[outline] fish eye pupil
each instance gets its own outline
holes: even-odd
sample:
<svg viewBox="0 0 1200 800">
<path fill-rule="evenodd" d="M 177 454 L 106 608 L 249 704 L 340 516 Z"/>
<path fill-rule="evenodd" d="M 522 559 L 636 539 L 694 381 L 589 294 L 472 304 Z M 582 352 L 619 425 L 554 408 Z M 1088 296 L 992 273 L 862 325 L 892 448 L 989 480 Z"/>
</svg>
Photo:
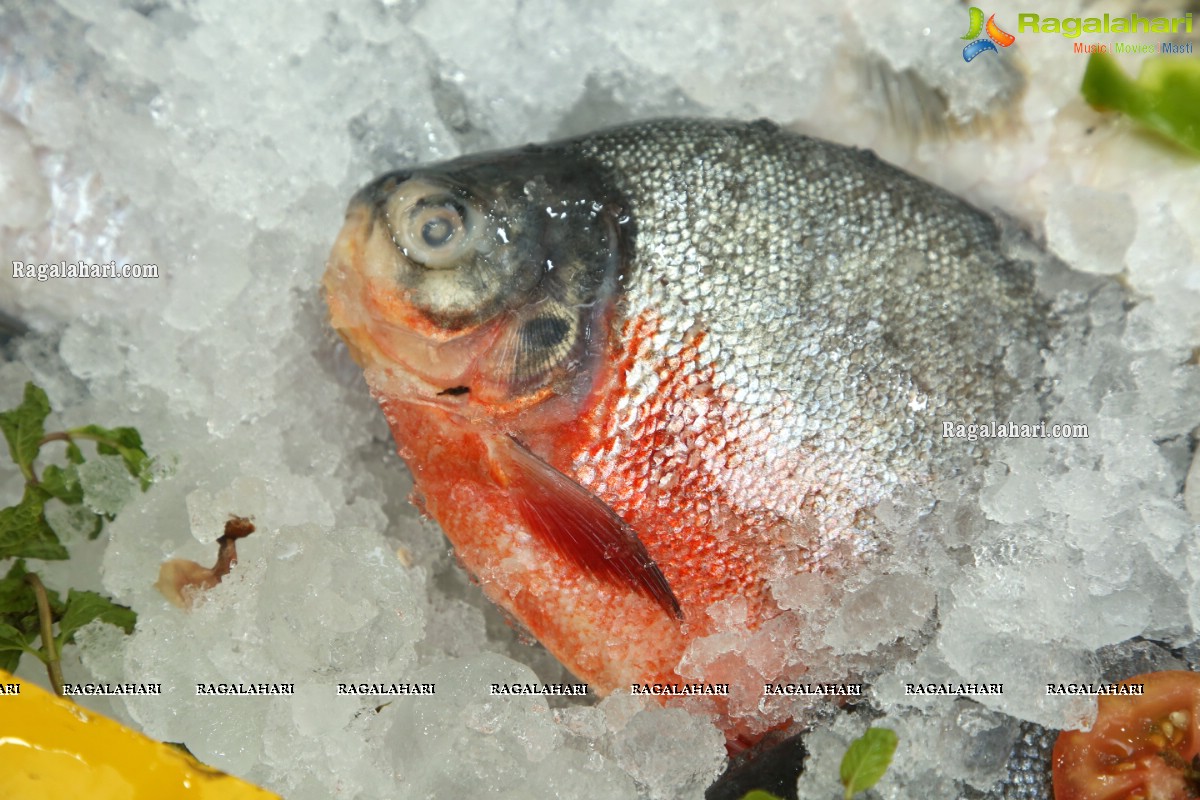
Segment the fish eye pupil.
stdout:
<svg viewBox="0 0 1200 800">
<path fill-rule="evenodd" d="M 445 217 L 436 217 L 426 221 L 421 228 L 421 236 L 425 244 L 434 248 L 441 247 L 447 244 L 453 237 L 456 229 L 454 224 Z"/>
<path fill-rule="evenodd" d="M 474 206 L 442 191 L 419 184 L 411 185 L 405 184 L 392 195 L 387 212 L 387 221 L 394 243 L 404 258 L 420 267 L 434 270 L 457 269 L 465 258 L 470 258 L 480 233 L 480 214 Z"/>
</svg>

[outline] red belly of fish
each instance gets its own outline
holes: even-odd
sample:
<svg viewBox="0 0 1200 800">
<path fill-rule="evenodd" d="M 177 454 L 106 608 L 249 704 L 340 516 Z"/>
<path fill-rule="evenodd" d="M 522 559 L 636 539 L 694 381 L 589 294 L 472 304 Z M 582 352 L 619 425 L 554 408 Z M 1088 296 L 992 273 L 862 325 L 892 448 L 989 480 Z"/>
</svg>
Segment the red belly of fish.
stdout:
<svg viewBox="0 0 1200 800">
<path fill-rule="evenodd" d="M 677 622 L 649 597 L 595 578 L 573 567 L 527 529 L 511 494 L 494 472 L 485 436 L 464 427 L 461 420 L 437 408 L 387 401 L 383 407 L 428 513 L 440 523 L 461 563 L 480 583 L 487 596 L 507 610 L 575 674 L 601 695 L 636 682 L 678 680 L 671 676 L 686 643 Z"/>
<path fill-rule="evenodd" d="M 677 354 L 656 364 L 660 386 L 634 430 L 620 434 L 619 455 L 611 456 L 613 421 L 632 359 L 644 357 L 648 338 L 657 327 L 652 317 L 629 322 L 608 378 L 599 383 L 584 412 L 573 420 L 539 427 L 537 414 L 521 413 L 515 435 L 550 464 L 584 486 L 632 526 L 679 601 L 683 619 L 676 619 L 649 596 L 579 570 L 528 530 L 503 475 L 498 475 L 487 440 L 493 432 L 473 430 L 458 417 L 433 406 L 388 402 L 384 408 L 429 513 L 440 523 L 462 563 L 480 582 L 486 594 L 513 615 L 569 669 L 603 695 L 636 683 L 745 683 L 748 673 L 738 659 L 723 659 L 703 674 L 677 671 L 691 641 L 723 630 L 709 613 L 712 604 L 744 597 L 746 631 L 779 613 L 768 591 L 763 569 L 780 552 L 771 534 L 780 521 L 769 512 L 740 509 L 726 497 L 721 473 L 689 454 L 688 437 L 722 441 L 721 422 L 729 411 L 706 387 L 705 371 L 697 366 L 700 333 Z M 725 714 L 726 701 L 713 697 L 688 699 L 689 707 Z M 711 412 L 702 423 L 683 411 L 701 401 Z M 746 722 L 725 721 L 728 735 L 746 738 Z M 733 439 L 725 447 L 724 463 L 736 463 Z M 686 431 L 673 425 L 687 417 Z"/>
</svg>

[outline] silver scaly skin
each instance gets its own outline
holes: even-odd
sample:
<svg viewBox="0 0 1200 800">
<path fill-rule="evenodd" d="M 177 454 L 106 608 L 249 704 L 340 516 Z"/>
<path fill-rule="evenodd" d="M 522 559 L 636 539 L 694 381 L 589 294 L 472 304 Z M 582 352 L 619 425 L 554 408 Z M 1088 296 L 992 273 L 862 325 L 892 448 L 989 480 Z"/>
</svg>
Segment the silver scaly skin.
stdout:
<svg viewBox="0 0 1200 800">
<path fill-rule="evenodd" d="M 662 322 L 626 380 L 631 394 L 622 413 L 608 420 L 609 451 L 625 448 L 636 421 L 655 414 L 660 381 L 654 366 L 684 350 L 695 330 L 706 334 L 696 372 L 710 372 L 713 392 L 733 398 L 742 414 L 736 429 L 745 468 L 725 477 L 726 488 L 741 505 L 769 508 L 792 521 L 815 515 L 822 534 L 809 553 L 813 563 L 825 559 L 838 544 L 871 547 L 869 510 L 899 484 L 947 470 L 978 453 L 968 442 L 942 439 L 942 423 L 1000 419 L 1015 390 L 1037 377 L 1010 375 L 1003 364 L 1006 348 L 1017 342 L 1038 345 L 1044 337 L 1048 311 L 1035 295 L 1030 264 L 1005 258 L 993 218 L 863 151 L 789 133 L 766 121 L 753 123 L 666 120 L 621 127 L 563 144 L 565 155 L 595 162 L 630 205 L 629 216 L 636 228 L 634 253 L 620 301 L 624 320 L 654 317 Z M 673 456 L 681 464 L 689 458 L 682 441 Z M 592 474 L 583 454 L 575 465 L 584 475 Z M 631 491 L 625 499 L 634 506 L 642 499 Z"/>
</svg>

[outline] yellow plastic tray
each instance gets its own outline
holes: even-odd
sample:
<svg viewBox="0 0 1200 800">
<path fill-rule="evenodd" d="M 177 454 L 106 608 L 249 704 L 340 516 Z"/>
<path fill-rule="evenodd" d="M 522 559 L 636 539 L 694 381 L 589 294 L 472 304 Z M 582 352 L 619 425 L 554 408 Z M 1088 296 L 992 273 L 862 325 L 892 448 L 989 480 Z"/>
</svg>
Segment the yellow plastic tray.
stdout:
<svg viewBox="0 0 1200 800">
<path fill-rule="evenodd" d="M 200 763 L 178 749 L 149 738 L 126 727 L 0 670 L 0 691 L 15 684 L 19 693 L 0 694 L 0 798 L 7 800 L 163 800 L 280 800 L 279 796 Z"/>
</svg>

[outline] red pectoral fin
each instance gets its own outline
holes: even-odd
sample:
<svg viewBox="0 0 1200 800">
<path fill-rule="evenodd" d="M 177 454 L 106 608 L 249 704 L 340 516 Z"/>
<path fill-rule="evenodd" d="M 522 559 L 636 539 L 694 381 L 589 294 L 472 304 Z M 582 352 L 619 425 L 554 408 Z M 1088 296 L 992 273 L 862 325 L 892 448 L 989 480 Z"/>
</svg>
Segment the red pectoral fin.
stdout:
<svg viewBox="0 0 1200 800">
<path fill-rule="evenodd" d="M 514 439 L 506 438 L 499 441 L 493 451 L 524 521 L 535 536 L 549 545 L 564 558 L 594 576 L 634 590 L 655 600 L 666 611 L 681 620 L 681 609 L 667 581 L 632 528 L 595 495 L 539 458 Z"/>
</svg>

